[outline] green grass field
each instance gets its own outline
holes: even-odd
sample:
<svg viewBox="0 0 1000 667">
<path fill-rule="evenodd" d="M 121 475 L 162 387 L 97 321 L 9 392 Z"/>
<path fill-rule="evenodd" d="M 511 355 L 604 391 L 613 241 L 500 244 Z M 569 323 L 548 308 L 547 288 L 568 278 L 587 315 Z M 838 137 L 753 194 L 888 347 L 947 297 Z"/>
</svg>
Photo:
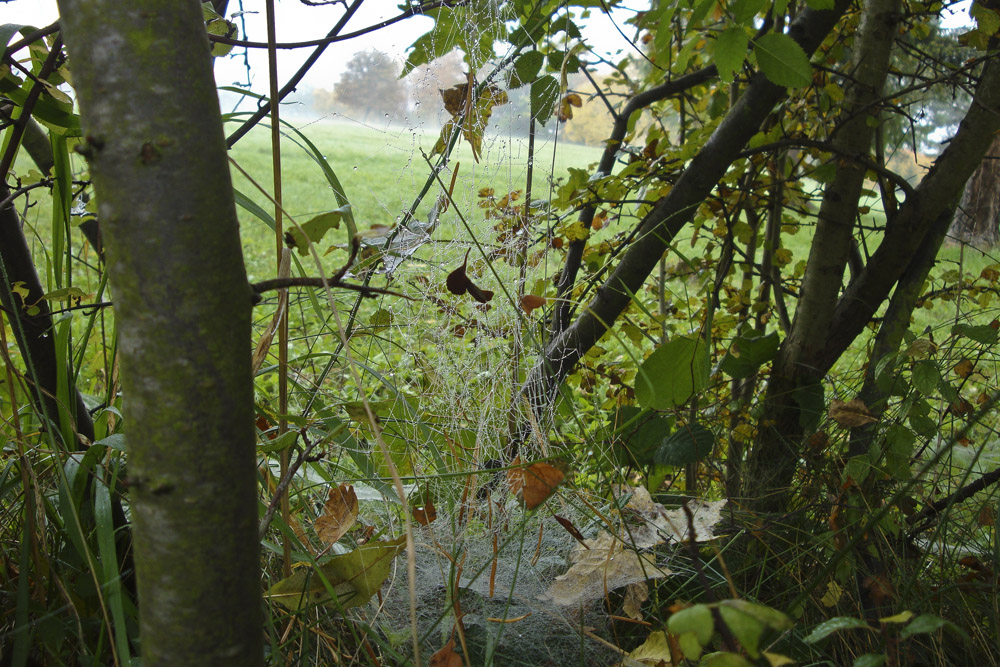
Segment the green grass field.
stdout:
<svg viewBox="0 0 1000 667">
<path fill-rule="evenodd" d="M 349 123 L 323 122 L 299 128 L 319 148 L 342 183 L 361 232 L 375 225 L 394 225 L 409 208 L 431 172 L 422 152 L 429 155 L 437 139 L 437 133 L 395 128 L 381 130 Z M 487 136 L 480 163 L 475 162 L 467 142 L 461 141 L 441 179 L 447 183 L 456 167 L 458 172 L 453 198 L 470 225 L 482 224 L 483 214 L 477 206 L 477 192 L 489 186 L 499 193 L 526 188 L 528 154 L 526 138 Z M 284 209 L 300 223 L 315 215 L 339 207 L 332 190 L 315 160 L 288 135 L 282 139 L 282 188 Z M 548 199 L 551 173 L 564 174 L 568 166 L 584 168 L 599 159 L 600 149 L 565 143 L 537 142 L 532 197 Z M 251 280 L 266 278 L 273 263 L 274 241 L 270 227 L 243 209 L 239 210 L 245 255 Z M 272 191 L 270 130 L 259 127 L 236 145 L 231 155 L 265 190 Z M 271 214 L 273 204 L 234 169 L 234 186 Z M 449 241 L 460 225 L 454 213 L 443 217 L 434 241 Z M 424 217 L 442 188 L 435 183 L 415 214 Z M 334 230 L 331 237 L 320 244 L 323 251 L 332 243 L 347 243 L 345 233 Z"/>
</svg>

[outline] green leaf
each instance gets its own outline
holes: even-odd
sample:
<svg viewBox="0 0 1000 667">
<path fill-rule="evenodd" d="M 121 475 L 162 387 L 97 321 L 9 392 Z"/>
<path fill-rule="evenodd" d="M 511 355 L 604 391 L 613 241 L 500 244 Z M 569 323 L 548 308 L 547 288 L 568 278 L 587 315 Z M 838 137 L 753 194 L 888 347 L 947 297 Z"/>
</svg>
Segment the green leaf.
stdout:
<svg viewBox="0 0 1000 667">
<path fill-rule="evenodd" d="M 857 658 L 853 664 L 853 667 L 882 667 L 885 663 L 886 658 L 884 654 L 866 654 Z"/>
<path fill-rule="evenodd" d="M 736 22 L 742 25 L 747 24 L 769 4 L 767 0 L 736 0 L 730 5 L 730 9 Z"/>
<path fill-rule="evenodd" d="M 900 633 L 900 639 L 904 639 L 919 634 L 924 634 L 933 633 L 943 628 L 946 628 L 954 631 L 968 641 L 966 633 L 960 628 L 951 622 L 931 614 L 921 614 L 912 620 Z"/>
<path fill-rule="evenodd" d="M 704 646 L 710 642 L 714 632 L 714 622 L 710 608 L 704 604 L 697 604 L 672 614 L 668 620 L 667 626 L 670 632 L 676 635 L 680 635 L 691 632 L 699 645 Z"/>
<path fill-rule="evenodd" d="M 533 81 L 539 72 L 544 61 L 544 56 L 540 51 L 533 50 L 521 54 L 515 61 L 513 67 L 509 83 L 511 88 L 517 88 L 527 85 Z"/>
<path fill-rule="evenodd" d="M 809 8 L 819 11 L 824 10 L 830 10 L 834 8 L 835 4 L 835 0 L 806 0 L 806 3 Z"/>
<path fill-rule="evenodd" d="M 751 332 L 738 336 L 733 342 L 719 366 L 720 370 L 734 378 L 741 379 L 751 377 L 764 364 L 770 361 L 776 356 L 780 343 L 779 334 L 775 332 L 765 335 L 760 332 Z"/>
<path fill-rule="evenodd" d="M 368 543 L 348 553 L 337 556 L 317 568 L 301 568 L 289 577 L 278 582 L 266 592 L 265 597 L 270 599 L 293 611 L 335 599 L 341 609 L 356 607 L 366 603 L 381 587 L 391 570 L 393 558 L 405 547 L 406 539 L 405 535 L 391 541 Z"/>
<path fill-rule="evenodd" d="M 703 657 L 700 663 L 700 667 L 754 667 L 752 663 L 739 654 L 727 652 L 716 652 Z"/>
<path fill-rule="evenodd" d="M 952 334 L 968 338 L 976 342 L 988 345 L 996 343 L 998 339 L 998 331 L 988 325 L 981 325 L 975 326 L 964 324 L 957 324 L 951 329 Z"/>
<path fill-rule="evenodd" d="M 8 24 L 10 23 L 0 25 L 0 46 L 3 50 L 0 52 L 0 56 L 6 55 L 6 48 L 12 37 L 24 28 L 30 27 L 20 24 Z"/>
<path fill-rule="evenodd" d="M 807 643 L 815 643 L 824 639 L 834 633 L 838 631 L 864 628 L 871 630 L 870 626 L 862 620 L 850 617 L 835 617 L 824 621 L 815 627 L 811 633 L 803 639 Z"/>
<path fill-rule="evenodd" d="M 291 228 L 288 233 L 293 241 L 295 247 L 300 255 L 307 255 L 310 242 L 316 243 L 322 239 L 326 232 L 333 228 L 339 229 L 341 220 L 350 206 L 318 215 L 297 227 Z"/>
<path fill-rule="evenodd" d="M 793 620 L 782 612 L 762 604 L 755 603 L 740 599 L 722 600 L 719 604 L 725 607 L 730 607 L 752 616 L 769 628 L 780 632 L 793 628 Z"/>
<path fill-rule="evenodd" d="M 452 10 L 445 10 L 426 11 L 424 15 L 435 19 L 434 28 L 417 39 L 411 46 L 411 51 L 405 63 L 400 76 L 405 76 L 417 66 L 424 65 L 449 53 L 459 44 L 461 26 L 457 25 L 453 17 Z"/>
<path fill-rule="evenodd" d="M 676 337 L 656 349 L 639 367 L 635 383 L 636 398 L 640 406 L 661 410 L 666 410 L 682 405 L 707 386 L 710 372 L 710 364 L 707 347 L 700 339 L 684 337 Z"/>
<path fill-rule="evenodd" d="M 766 628 L 765 624 L 755 617 L 731 606 L 720 605 L 719 611 L 726 624 L 732 633 L 749 655 L 754 658 L 760 657 L 759 642 Z"/>
<path fill-rule="evenodd" d="M 991 36 L 1000 30 L 1000 15 L 996 11 L 986 7 L 978 2 L 971 4 L 970 11 L 970 16 L 975 19 L 979 30 L 987 36 Z"/>
<path fill-rule="evenodd" d="M 799 422 L 804 430 L 811 433 L 817 429 L 826 412 L 824 389 L 819 381 L 798 387 L 792 392 L 792 397 L 800 408 Z"/>
<path fill-rule="evenodd" d="M 671 418 L 653 413 L 649 413 L 648 417 L 642 418 L 636 424 L 632 424 L 622 429 L 622 439 L 615 441 L 618 445 L 615 449 L 619 463 L 623 465 L 646 465 L 654 462 L 654 454 L 669 438 L 674 422 Z M 638 408 L 626 406 L 625 410 L 641 412 Z"/>
<path fill-rule="evenodd" d="M 915 436 L 910 430 L 899 424 L 894 424 L 887 429 L 886 436 L 885 468 L 888 473 L 898 480 L 907 480 L 911 477 L 910 462 L 915 443 Z"/>
<path fill-rule="evenodd" d="M 914 388 L 922 394 L 926 396 L 932 395 L 936 390 L 941 378 L 940 373 L 936 365 L 933 362 L 926 360 L 915 362 L 913 367 L 911 380 Z"/>
<path fill-rule="evenodd" d="M 543 124 L 551 117 L 560 93 L 560 84 L 554 76 L 546 75 L 533 81 L 530 90 L 530 112 L 532 117 Z"/>
<path fill-rule="evenodd" d="M 733 81 L 735 73 L 741 68 L 745 59 L 749 40 L 745 30 L 741 27 L 732 27 L 723 31 L 713 43 L 712 55 L 721 79 L 725 82 L 729 83 Z"/>
<path fill-rule="evenodd" d="M 812 82 L 812 70 L 807 56 L 800 46 L 788 35 L 777 33 L 769 33 L 755 40 L 754 51 L 761 70 L 769 80 L 777 85 L 791 88 L 802 87 Z"/>
<path fill-rule="evenodd" d="M 695 423 L 681 427 L 664 440 L 653 456 L 653 461 L 657 464 L 663 465 L 680 466 L 695 462 L 707 456 L 711 451 L 715 442 L 715 437 L 713 433 L 702 425 Z"/>
<path fill-rule="evenodd" d="M 688 20 L 687 25 L 688 31 L 697 28 L 703 19 L 707 16 L 709 12 L 716 4 L 716 0 L 700 0 L 693 10 Z M 688 38 L 697 41 L 696 36 L 688 34 Z"/>
<path fill-rule="evenodd" d="M 76 299 L 89 298 L 91 295 L 77 287 L 66 287 L 54 290 L 45 294 L 40 298 L 51 301 L 58 301 L 70 298 L 78 298 Z"/>
</svg>

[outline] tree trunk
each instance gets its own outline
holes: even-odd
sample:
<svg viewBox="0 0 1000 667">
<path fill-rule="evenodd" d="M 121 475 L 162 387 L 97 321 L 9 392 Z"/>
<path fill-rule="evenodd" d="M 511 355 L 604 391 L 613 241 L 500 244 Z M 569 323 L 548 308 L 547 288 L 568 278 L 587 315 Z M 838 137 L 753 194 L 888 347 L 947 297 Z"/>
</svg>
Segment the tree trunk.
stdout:
<svg viewBox="0 0 1000 667">
<path fill-rule="evenodd" d="M 826 346 L 826 339 L 843 284 L 854 231 L 854 225 L 867 168 L 856 161 L 842 161 L 833 181 L 827 186 L 819 212 L 793 323 L 774 363 L 764 404 L 765 415 L 758 430 L 758 438 L 748 458 L 745 485 L 749 497 L 758 509 L 780 510 L 798 458 L 798 447 L 808 423 L 818 421 L 818 415 L 807 413 L 823 401 L 817 396 L 825 370 L 814 362 Z M 869 155 L 871 148 L 879 108 L 878 103 L 887 73 L 898 20 L 899 0 L 866 0 L 856 40 L 852 83 L 848 88 L 831 144 L 838 155 Z"/>
<path fill-rule="evenodd" d="M 1000 232 L 997 227 L 1000 222 L 1000 135 L 996 135 L 993 140 L 983 160 L 967 182 L 960 201 L 952 219 L 949 235 L 952 239 L 984 248 L 993 247 L 1000 239 Z"/>
<path fill-rule="evenodd" d="M 797 465 L 802 436 L 802 403 L 794 392 L 809 381 L 816 382 L 825 375 L 864 329 L 909 267 L 913 257 L 928 243 L 934 243 L 975 164 L 979 164 L 1000 123 L 1000 63 L 991 60 L 985 66 L 972 104 L 956 135 L 915 190 L 909 195 L 895 216 L 888 220 L 883 240 L 859 275 L 848 284 L 837 300 L 825 331 L 814 331 L 821 339 L 808 341 L 809 355 L 797 355 L 794 366 L 788 362 L 790 335 L 783 345 L 770 379 L 762 427 L 748 461 L 748 497 L 757 498 L 754 507 L 762 511 L 784 511 L 787 507 L 792 476 Z M 803 289 L 799 302 L 812 297 Z"/>
<path fill-rule="evenodd" d="M 59 0 L 61 20 L 82 115 L 108 257 L 122 367 L 142 648 L 143 665 L 260 665 L 263 658 L 250 341 L 251 292 L 245 276 L 225 145 L 207 38 L 198 1 L 146 0 L 123 4 L 114 0 Z"/>
</svg>

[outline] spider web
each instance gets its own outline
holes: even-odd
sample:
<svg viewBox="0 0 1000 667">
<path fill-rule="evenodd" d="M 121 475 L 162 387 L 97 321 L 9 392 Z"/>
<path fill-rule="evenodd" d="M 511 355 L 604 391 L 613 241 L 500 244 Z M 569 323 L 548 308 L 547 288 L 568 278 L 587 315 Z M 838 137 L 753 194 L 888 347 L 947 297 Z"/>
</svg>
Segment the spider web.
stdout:
<svg viewBox="0 0 1000 667">
<path fill-rule="evenodd" d="M 586 634 L 608 635 L 608 614 L 589 595 L 586 603 L 567 608 L 544 596 L 556 577 L 566 572 L 576 540 L 553 520 L 549 509 L 525 514 L 494 469 L 508 466 L 512 420 L 525 418 L 519 391 L 537 355 L 548 314 L 543 307 L 528 313 L 519 300 L 525 294 L 551 298 L 561 255 L 550 246 L 554 219 L 544 203 L 552 194 L 554 170 L 565 159 L 556 120 L 535 124 L 534 143 L 526 136 L 530 114 L 527 92 L 509 89 L 493 69 L 505 54 L 499 53 L 464 79 L 449 77 L 432 65 L 409 76 L 414 94 L 407 103 L 367 121 L 349 110 L 299 113 L 294 123 L 314 141 L 344 184 L 361 241 L 359 257 L 345 277 L 405 295 L 360 299 L 354 292 L 334 291 L 338 307 L 351 324 L 351 352 L 360 362 L 364 386 L 358 387 L 350 378 L 332 321 L 309 295 L 291 294 L 293 414 L 346 423 L 358 450 L 353 457 L 341 450 L 303 468 L 298 480 L 298 495 L 317 511 L 330 484 L 351 480 L 362 502 L 361 519 L 399 534 L 397 511 L 371 430 L 357 414 L 362 392 L 377 412 L 388 444 L 403 471 L 412 505 L 432 496 L 439 518 L 416 529 L 418 630 L 429 654 L 444 644 L 455 627 L 457 607 L 475 665 L 490 658 L 496 664 L 608 664 L 617 653 Z M 482 129 L 482 144 L 476 161 L 464 135 L 451 155 L 433 154 L 443 125 L 451 117 L 440 100 L 433 110 L 427 91 L 464 85 L 471 81 L 503 89 L 508 101 L 495 107 Z M 402 560 L 380 606 L 359 612 L 402 651 L 408 651 L 409 598 Z M 341 268 L 347 250 L 342 231 L 334 231 L 316 243 L 327 276 Z M 590 538 L 599 530 L 591 511 L 560 496 L 547 501 Z M 467 279 L 494 296 L 485 303 L 448 289 L 449 277 L 465 265 Z M 520 458 L 531 461 L 548 454 L 549 433 L 536 424 L 535 439 L 521 445 Z M 365 138 L 347 161 L 337 158 L 336 133 Z M 599 153 L 576 147 L 568 158 L 573 166 L 587 167 Z M 529 163 L 534 171 L 531 218 L 524 220 Z M 483 18 L 453 27 L 474 42 Z M 310 257 L 296 257 L 305 275 L 316 274 Z M 289 210 L 301 222 L 322 210 Z M 243 228 L 267 231 L 248 217 Z M 357 467 L 365 456 L 374 463 L 367 469 Z M 264 307 L 260 325 L 267 323 L 271 312 Z M 373 172 L 370 165 L 393 165 Z M 453 43 L 455 33 L 439 37 Z"/>
</svg>

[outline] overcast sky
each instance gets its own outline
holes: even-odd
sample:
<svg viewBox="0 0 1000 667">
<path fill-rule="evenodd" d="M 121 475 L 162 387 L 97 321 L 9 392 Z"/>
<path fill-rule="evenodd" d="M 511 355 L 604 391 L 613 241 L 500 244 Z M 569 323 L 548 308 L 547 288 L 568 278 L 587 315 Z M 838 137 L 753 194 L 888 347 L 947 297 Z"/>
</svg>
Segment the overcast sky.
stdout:
<svg viewBox="0 0 1000 667">
<path fill-rule="evenodd" d="M 422 34 L 430 29 L 433 24 L 430 18 L 414 17 L 354 40 L 330 45 L 305 82 L 306 86 L 332 87 L 346 63 L 355 52 L 373 47 L 390 54 L 402 63 L 406 58 L 405 50 Z M 340 4 L 316 7 L 303 5 L 299 0 L 276 0 L 276 29 L 278 42 L 298 42 L 325 37 L 344 12 Z M 0 23 L 21 23 L 41 27 L 56 20 L 58 13 L 55 0 L 0 0 Z M 618 50 L 632 48 L 616 29 L 610 17 L 595 11 L 585 30 L 587 37 L 597 42 L 602 50 L 613 53 Z M 392 0 L 367 0 L 346 27 L 346 32 L 353 32 L 399 14 L 398 3 Z M 265 4 L 263 0 L 244 0 L 242 5 L 246 13 L 237 21 L 242 37 L 261 42 L 266 42 Z M 242 50 L 236 50 L 234 56 L 217 61 L 216 70 L 219 85 L 246 84 L 248 77 Z M 255 91 L 265 93 L 267 84 L 266 50 L 250 49 L 251 82 Z M 279 78 L 282 82 L 291 76 L 312 50 L 307 48 L 293 51 L 283 50 L 278 51 Z M 630 30 L 622 22 L 634 12 L 616 11 L 613 18 L 628 35 Z M 240 10 L 240 0 L 229 0 L 229 14 Z M 648 6 L 648 2 L 633 0 L 632 7 Z"/>
<path fill-rule="evenodd" d="M 355 52 L 373 47 L 388 53 L 401 62 L 405 59 L 405 50 L 418 37 L 432 27 L 430 18 L 414 17 L 360 38 L 330 45 L 304 82 L 304 86 L 331 88 L 339 77 L 344 65 Z M 306 6 L 298 0 L 276 0 L 276 29 L 278 42 L 297 42 L 324 37 L 343 13 L 342 5 Z M 218 85 L 248 84 L 248 78 L 253 90 L 263 94 L 267 92 L 266 50 L 249 49 L 250 71 L 248 76 L 243 49 L 238 49 L 232 55 L 216 62 L 216 73 Z M 616 10 L 611 17 L 595 10 L 584 28 L 585 36 L 601 51 L 612 54 L 633 48 L 619 32 L 616 25 L 628 36 L 632 33 L 624 22 L 635 10 Z M 20 23 L 41 27 L 56 20 L 58 13 L 55 0 L 0 0 L 0 23 Z M 237 19 L 242 37 L 261 42 L 266 42 L 265 0 L 230 0 L 229 13 L 245 9 L 243 17 Z M 390 0 L 367 0 L 345 28 L 348 33 L 377 23 L 398 14 L 397 2 Z M 278 51 L 279 81 L 283 83 L 294 73 L 313 49 Z M 960 12 L 945 20 L 946 25 L 961 25 L 968 22 L 967 1 Z M 635 8 L 648 7 L 648 0 L 633 0 L 627 4 Z"/>
</svg>

